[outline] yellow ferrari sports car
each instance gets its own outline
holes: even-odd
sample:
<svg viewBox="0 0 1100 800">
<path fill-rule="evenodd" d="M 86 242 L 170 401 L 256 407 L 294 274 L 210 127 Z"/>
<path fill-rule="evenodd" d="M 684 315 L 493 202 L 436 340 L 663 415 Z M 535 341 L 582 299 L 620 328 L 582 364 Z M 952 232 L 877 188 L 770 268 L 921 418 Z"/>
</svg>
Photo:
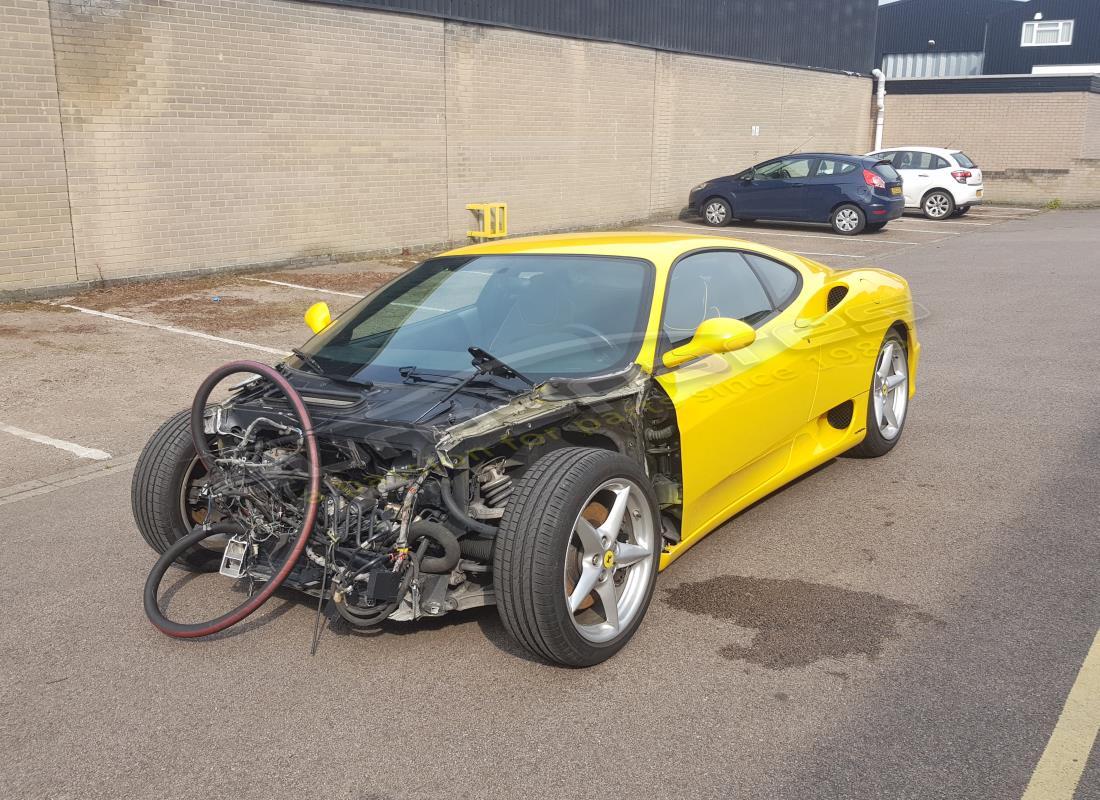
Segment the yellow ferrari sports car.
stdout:
<svg viewBox="0 0 1100 800">
<path fill-rule="evenodd" d="M 425 261 L 337 317 L 319 303 L 305 314 L 315 336 L 277 366 L 232 362 L 206 379 L 191 408 L 168 420 L 147 445 L 134 474 L 133 507 L 140 533 L 161 556 L 146 585 L 145 610 L 160 631 L 190 638 L 219 631 L 250 614 L 281 584 L 312 595 L 344 624 L 367 627 L 496 604 L 507 629 L 532 653 L 550 662 L 579 667 L 606 660 L 630 640 L 648 608 L 658 573 L 731 516 L 805 472 L 842 453 L 875 458 L 893 449 L 903 433 L 920 353 L 909 286 L 899 276 L 874 268 L 838 271 L 793 254 L 733 238 L 636 232 L 524 237 L 457 249 Z M 182 624 L 168 620 L 157 592 L 172 564 L 249 582 L 249 601 L 208 623 Z M 253 374 L 219 403 L 209 400 L 220 379 L 241 372 Z"/>
</svg>

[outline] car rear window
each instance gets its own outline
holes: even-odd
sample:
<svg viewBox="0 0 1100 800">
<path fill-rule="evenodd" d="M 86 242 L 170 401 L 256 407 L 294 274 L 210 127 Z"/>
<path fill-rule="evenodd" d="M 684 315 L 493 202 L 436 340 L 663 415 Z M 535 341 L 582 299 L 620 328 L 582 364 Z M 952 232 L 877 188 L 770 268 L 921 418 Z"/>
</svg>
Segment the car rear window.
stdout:
<svg viewBox="0 0 1100 800">
<path fill-rule="evenodd" d="M 874 165 L 874 170 L 888 182 L 897 182 L 901 180 L 900 175 L 888 161 L 884 161 Z"/>
<path fill-rule="evenodd" d="M 957 152 L 952 155 L 961 167 L 966 168 L 972 168 L 976 166 L 974 162 L 963 152 Z"/>
</svg>

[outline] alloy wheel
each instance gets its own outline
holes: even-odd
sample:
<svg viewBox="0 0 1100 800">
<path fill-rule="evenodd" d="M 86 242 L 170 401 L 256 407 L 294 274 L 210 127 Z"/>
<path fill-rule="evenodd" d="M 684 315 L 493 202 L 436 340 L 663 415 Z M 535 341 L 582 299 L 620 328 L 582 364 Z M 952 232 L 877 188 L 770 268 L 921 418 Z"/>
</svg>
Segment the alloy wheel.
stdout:
<svg viewBox="0 0 1100 800">
<path fill-rule="evenodd" d="M 925 209 L 927 214 L 931 217 L 939 219 L 947 216 L 950 212 L 951 201 L 945 194 L 937 192 L 929 196 L 925 202 Z"/>
<path fill-rule="evenodd" d="M 576 520 L 567 547 L 564 580 L 565 599 L 572 622 L 580 635 L 591 642 L 606 642 L 616 637 L 644 608 L 651 574 L 655 566 L 656 528 L 651 508 L 640 488 L 625 477 L 604 481 L 588 498 Z"/>
<path fill-rule="evenodd" d="M 884 439 L 892 440 L 899 435 L 905 417 L 909 397 L 908 388 L 908 368 L 905 350 L 894 341 L 886 341 L 879 354 L 872 385 L 874 412 L 879 431 Z"/>
</svg>

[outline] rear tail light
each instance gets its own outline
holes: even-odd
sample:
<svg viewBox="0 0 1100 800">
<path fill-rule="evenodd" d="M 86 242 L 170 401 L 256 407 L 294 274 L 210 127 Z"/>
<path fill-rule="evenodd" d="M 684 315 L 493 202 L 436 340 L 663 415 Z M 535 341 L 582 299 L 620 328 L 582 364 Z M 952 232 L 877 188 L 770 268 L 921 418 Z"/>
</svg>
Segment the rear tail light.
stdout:
<svg viewBox="0 0 1100 800">
<path fill-rule="evenodd" d="M 868 169 L 863 169 L 863 177 L 867 185 L 875 188 L 884 189 L 886 188 L 886 182 L 881 176 Z"/>
<path fill-rule="evenodd" d="M 962 184 L 967 183 L 967 180 L 972 177 L 972 172 L 968 170 L 954 170 L 951 174 L 956 181 Z"/>
</svg>

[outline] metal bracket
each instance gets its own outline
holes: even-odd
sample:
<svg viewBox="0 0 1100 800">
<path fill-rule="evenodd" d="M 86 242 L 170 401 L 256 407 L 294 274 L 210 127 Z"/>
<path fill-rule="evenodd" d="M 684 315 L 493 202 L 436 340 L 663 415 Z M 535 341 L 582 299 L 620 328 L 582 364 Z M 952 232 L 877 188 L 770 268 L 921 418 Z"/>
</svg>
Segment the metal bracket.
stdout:
<svg viewBox="0 0 1100 800">
<path fill-rule="evenodd" d="M 477 214 L 481 225 L 480 230 L 466 232 L 468 237 L 484 239 L 501 238 L 507 235 L 507 205 L 501 201 L 493 203 L 484 203 L 468 204 L 465 208 Z"/>
</svg>

